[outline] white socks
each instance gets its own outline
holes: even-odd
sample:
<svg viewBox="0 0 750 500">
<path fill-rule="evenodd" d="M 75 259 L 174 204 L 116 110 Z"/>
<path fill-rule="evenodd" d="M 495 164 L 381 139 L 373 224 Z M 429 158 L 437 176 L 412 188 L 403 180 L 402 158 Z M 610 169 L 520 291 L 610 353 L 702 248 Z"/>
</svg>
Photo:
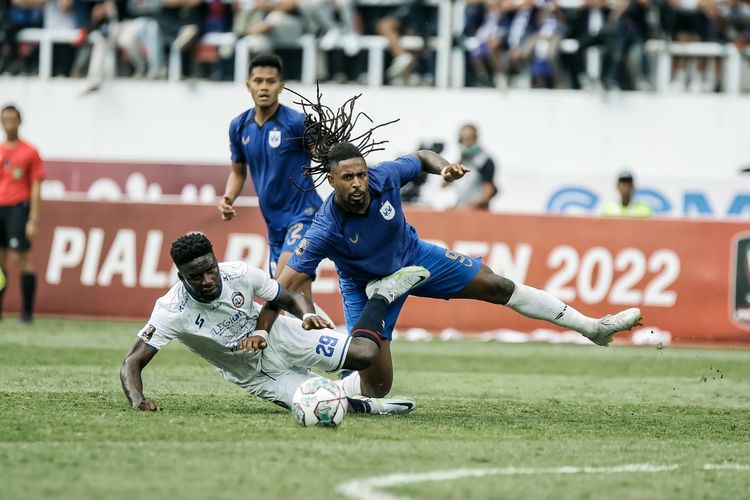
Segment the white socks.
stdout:
<svg viewBox="0 0 750 500">
<path fill-rule="evenodd" d="M 357 397 L 362 396 L 361 383 L 359 372 L 355 372 L 348 376 L 338 381 L 347 397 Z"/>
<path fill-rule="evenodd" d="M 516 282 L 514 291 L 506 305 L 513 310 L 529 318 L 545 320 L 555 324 L 578 332 L 588 337 L 597 334 L 599 330 L 599 320 L 585 316 L 570 306 L 564 303 L 547 292 L 543 290 L 536 289 Z"/>
</svg>

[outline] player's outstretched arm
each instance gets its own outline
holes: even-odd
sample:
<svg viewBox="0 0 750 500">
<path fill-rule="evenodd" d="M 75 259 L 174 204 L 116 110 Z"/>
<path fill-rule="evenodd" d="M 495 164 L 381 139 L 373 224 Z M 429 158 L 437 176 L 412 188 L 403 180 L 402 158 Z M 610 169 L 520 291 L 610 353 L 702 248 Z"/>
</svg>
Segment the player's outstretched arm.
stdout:
<svg viewBox="0 0 750 500">
<path fill-rule="evenodd" d="M 415 153 L 421 163 L 422 171 L 429 174 L 440 175 L 445 182 L 451 182 L 461 178 L 471 170 L 460 163 L 452 164 L 446 159 L 434 152 L 427 150 L 420 150 Z"/>
<path fill-rule="evenodd" d="M 151 360 L 157 352 L 150 348 L 142 340 L 137 339 L 135 343 L 126 357 L 120 371 L 120 377 L 124 393 L 133 408 L 144 411 L 158 411 L 162 408 L 154 402 L 145 398 L 143 394 L 143 386 L 141 374 L 142 370 Z"/>
</svg>

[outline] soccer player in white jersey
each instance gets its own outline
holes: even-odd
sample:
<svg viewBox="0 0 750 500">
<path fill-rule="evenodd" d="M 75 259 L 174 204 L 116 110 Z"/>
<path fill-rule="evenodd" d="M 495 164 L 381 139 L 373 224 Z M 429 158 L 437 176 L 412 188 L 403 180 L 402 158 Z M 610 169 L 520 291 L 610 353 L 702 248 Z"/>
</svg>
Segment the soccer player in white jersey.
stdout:
<svg viewBox="0 0 750 500">
<path fill-rule="evenodd" d="M 355 370 L 369 366 L 376 358 L 379 350 L 371 335 L 352 337 L 330 329 L 330 323 L 316 314 L 312 303 L 304 294 L 288 292 L 261 270 L 242 262 L 218 263 L 208 238 L 200 233 L 188 233 L 174 241 L 169 252 L 179 272 L 180 281 L 158 300 L 149 321 L 138 334 L 138 338 L 125 359 L 120 374 L 123 390 L 133 408 L 146 411 L 160 410 L 159 405 L 144 396 L 141 372 L 159 350 L 175 338 L 215 367 L 227 380 L 240 386 L 248 392 L 289 409 L 293 394 L 302 381 L 315 376 L 308 368 L 316 368 L 330 372 L 344 368 Z M 410 411 L 415 407 L 412 400 L 378 399 L 364 397 L 358 388 L 351 391 L 340 381 L 349 400 L 350 411 L 361 413 L 396 414 Z M 374 293 L 372 300 L 390 303 L 422 280 L 424 268 L 402 269 Z M 261 306 L 252 300 L 255 295 L 271 305 L 289 312 L 303 320 L 282 315 L 267 332 L 256 327 Z M 382 315 L 363 314 L 362 331 L 379 334 L 384 318 L 384 306 Z"/>
</svg>

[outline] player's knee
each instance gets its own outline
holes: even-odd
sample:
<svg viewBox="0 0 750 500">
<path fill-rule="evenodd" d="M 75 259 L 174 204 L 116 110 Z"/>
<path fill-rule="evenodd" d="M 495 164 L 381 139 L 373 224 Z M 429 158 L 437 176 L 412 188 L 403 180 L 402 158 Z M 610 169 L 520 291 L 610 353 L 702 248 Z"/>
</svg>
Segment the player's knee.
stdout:
<svg viewBox="0 0 750 500">
<path fill-rule="evenodd" d="M 515 288 L 514 282 L 502 276 L 493 273 L 487 281 L 487 291 L 491 298 L 491 301 L 498 304 L 507 304 Z"/>
<path fill-rule="evenodd" d="M 372 365 L 377 359 L 380 351 L 379 346 L 374 342 L 365 338 L 355 337 L 351 341 L 346 360 L 345 368 L 355 370 L 360 370 L 365 369 Z"/>
</svg>

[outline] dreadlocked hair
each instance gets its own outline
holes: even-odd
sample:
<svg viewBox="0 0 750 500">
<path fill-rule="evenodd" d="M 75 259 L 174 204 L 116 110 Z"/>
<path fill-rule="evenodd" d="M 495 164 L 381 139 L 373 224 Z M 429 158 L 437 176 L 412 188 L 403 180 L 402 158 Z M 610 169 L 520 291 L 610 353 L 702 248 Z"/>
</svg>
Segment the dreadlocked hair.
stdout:
<svg viewBox="0 0 750 500">
<path fill-rule="evenodd" d="M 211 241 L 202 233 L 192 232 L 179 237 L 171 244 L 170 253 L 172 259 L 175 265 L 179 266 L 189 262 L 197 258 L 213 252 Z"/>
<path fill-rule="evenodd" d="M 322 183 L 338 161 L 355 157 L 364 157 L 373 152 L 384 150 L 383 145 L 390 141 L 374 141 L 373 132 L 382 127 L 395 123 L 398 119 L 373 126 L 359 135 L 352 137 L 354 129 L 359 119 L 363 117 L 372 124 L 373 120 L 364 112 L 355 113 L 354 107 L 357 100 L 363 94 L 357 94 L 346 101 L 342 106 L 335 110 L 321 102 L 320 86 L 316 84 L 316 98 L 315 103 L 292 89 L 286 88 L 301 99 L 294 104 L 300 105 L 306 117 L 303 143 L 310 149 L 311 165 L 304 168 L 304 174 L 313 178 L 313 187 L 304 189 L 291 179 L 297 188 L 303 191 L 310 191 Z"/>
</svg>

